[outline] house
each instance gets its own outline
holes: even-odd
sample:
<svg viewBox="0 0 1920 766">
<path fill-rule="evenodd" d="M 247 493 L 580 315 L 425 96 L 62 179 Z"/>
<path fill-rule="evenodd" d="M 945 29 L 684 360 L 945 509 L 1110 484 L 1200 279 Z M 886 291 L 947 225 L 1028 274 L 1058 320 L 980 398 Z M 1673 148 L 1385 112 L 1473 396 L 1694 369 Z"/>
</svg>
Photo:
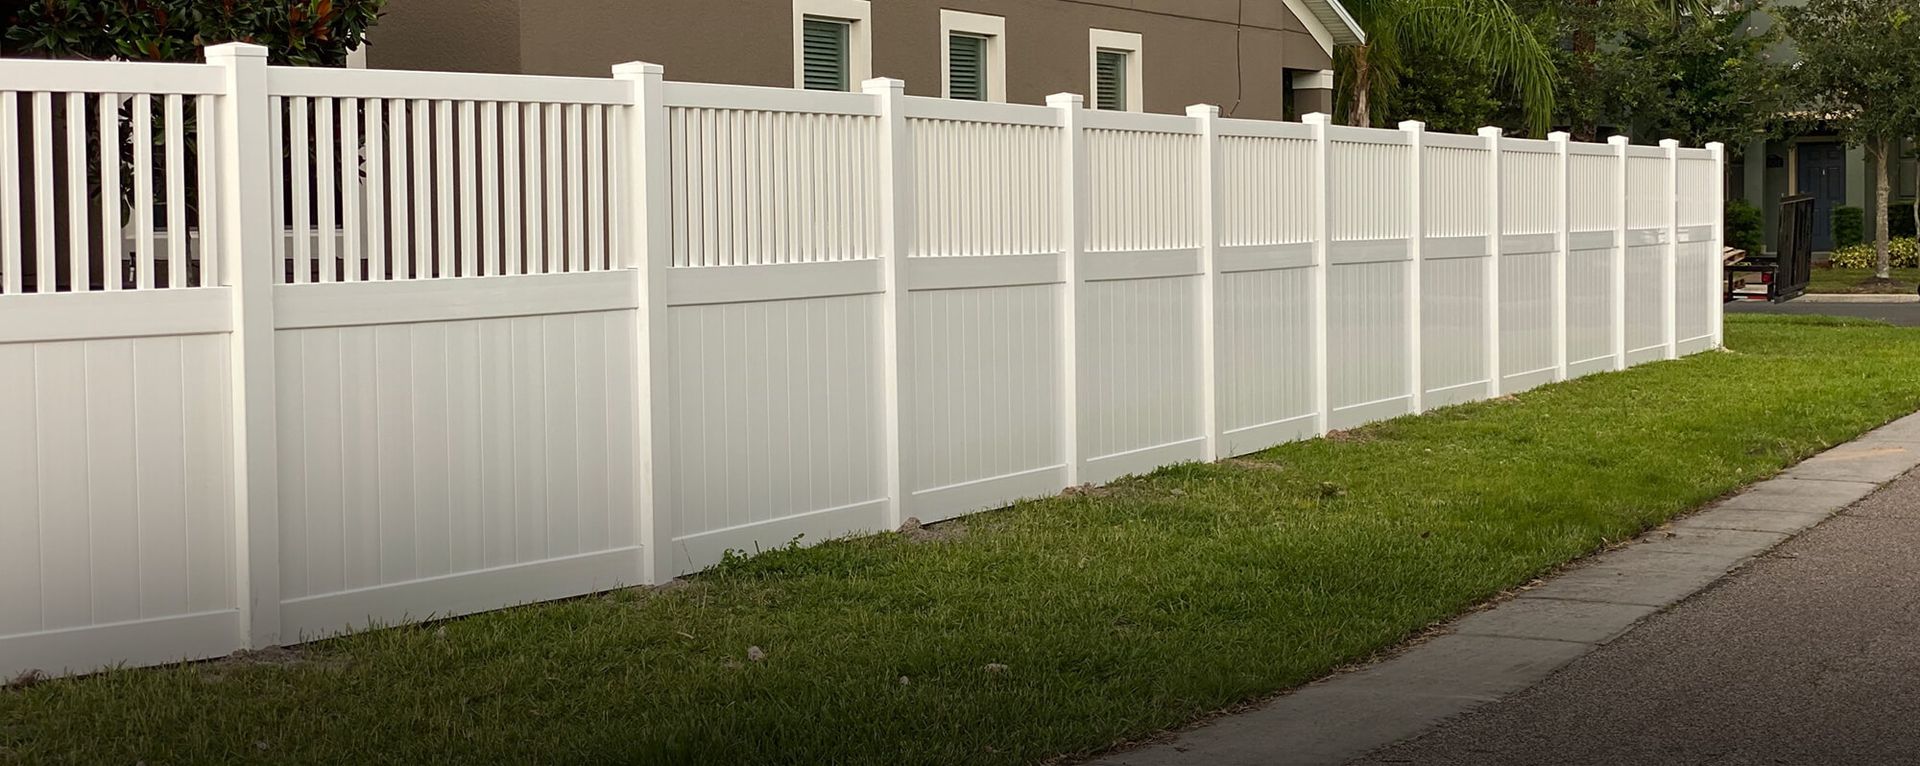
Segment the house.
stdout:
<svg viewBox="0 0 1920 766">
<path fill-rule="evenodd" d="M 1813 245 L 1815 252 L 1833 250 L 1832 210 L 1839 207 L 1859 207 L 1865 212 L 1865 232 L 1870 238 L 1876 226 L 1874 160 L 1864 147 L 1849 145 L 1833 126 L 1815 115 L 1789 116 L 1789 137 L 1750 141 L 1728 167 L 1729 196 L 1741 198 L 1761 209 L 1765 217 L 1764 231 L 1768 248 L 1776 247 L 1780 199 L 1788 195 L 1805 194 L 1814 198 Z M 1903 207 L 1912 203 L 1920 173 L 1916 171 L 1913 142 L 1904 140 L 1889 159 L 1890 201 L 1890 225 L 1897 230 L 1912 211 Z M 1769 54 L 1778 62 L 1791 64 L 1798 55 L 1787 40 Z M 1764 10 L 1754 11 L 1750 25 L 1762 31 L 1775 22 Z M 1806 0 L 1777 0 L 1781 5 L 1802 5 Z"/>
<path fill-rule="evenodd" d="M 1226 116 L 1283 120 L 1306 112 L 1332 112 L 1332 52 L 1335 45 L 1360 42 L 1363 32 L 1336 0 L 651 0 L 640 4 L 623 0 L 405 0 L 393 4 L 369 36 L 367 65 L 377 68 L 604 76 L 615 63 L 638 60 L 662 64 L 671 80 L 857 91 L 862 80 L 879 75 L 903 79 L 909 95 L 1039 104 L 1055 92 L 1082 93 L 1095 108 L 1176 113 L 1195 103 L 1219 104 Z"/>
</svg>

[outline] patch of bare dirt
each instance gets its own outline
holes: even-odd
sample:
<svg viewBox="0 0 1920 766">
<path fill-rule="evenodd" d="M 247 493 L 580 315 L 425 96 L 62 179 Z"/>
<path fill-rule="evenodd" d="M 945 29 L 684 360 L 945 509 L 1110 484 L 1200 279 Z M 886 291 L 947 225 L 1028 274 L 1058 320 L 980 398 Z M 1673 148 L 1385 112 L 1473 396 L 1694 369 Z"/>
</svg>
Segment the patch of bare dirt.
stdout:
<svg viewBox="0 0 1920 766">
<path fill-rule="evenodd" d="M 33 669 L 22 672 L 4 683 L 0 683 L 0 691 L 15 691 L 24 690 L 48 680 L 47 676 L 37 669 Z"/>
<path fill-rule="evenodd" d="M 1079 486 L 1068 488 L 1062 492 L 1063 496 L 1071 498 L 1103 498 L 1113 496 L 1118 490 L 1112 486 L 1098 486 L 1091 484 L 1084 484 Z"/>
<path fill-rule="evenodd" d="M 957 520 L 939 523 L 931 526 L 924 525 L 916 518 L 909 517 L 897 531 L 911 543 L 935 543 L 952 541 L 964 537 L 967 532 L 964 522 Z"/>
<path fill-rule="evenodd" d="M 254 650 L 239 650 L 223 658 L 208 661 L 195 665 L 203 682 L 218 683 L 234 672 L 263 667 L 278 668 L 304 668 L 308 667 L 331 671 L 343 670 L 347 665 L 344 657 L 317 654 L 299 646 L 291 647 L 272 647 Z"/>
</svg>

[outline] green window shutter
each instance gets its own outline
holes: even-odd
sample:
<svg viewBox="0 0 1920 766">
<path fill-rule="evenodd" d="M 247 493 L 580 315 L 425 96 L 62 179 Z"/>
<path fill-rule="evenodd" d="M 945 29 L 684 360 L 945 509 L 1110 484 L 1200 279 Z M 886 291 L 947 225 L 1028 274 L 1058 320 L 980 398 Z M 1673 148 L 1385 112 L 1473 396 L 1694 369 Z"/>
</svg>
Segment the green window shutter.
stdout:
<svg viewBox="0 0 1920 766">
<path fill-rule="evenodd" d="M 1126 102 L 1127 88 L 1127 64 L 1128 52 L 1102 49 L 1097 51 L 1095 76 L 1096 84 L 1095 105 L 1096 109 L 1124 111 L 1130 107 Z"/>
<path fill-rule="evenodd" d="M 802 38 L 803 88 L 814 90 L 849 91 L 849 74 L 848 53 L 851 23 L 842 20 L 804 17 Z"/>
<path fill-rule="evenodd" d="M 986 38 L 974 35 L 952 34 L 949 38 L 949 96 L 954 99 L 978 101 L 987 101 Z"/>
</svg>

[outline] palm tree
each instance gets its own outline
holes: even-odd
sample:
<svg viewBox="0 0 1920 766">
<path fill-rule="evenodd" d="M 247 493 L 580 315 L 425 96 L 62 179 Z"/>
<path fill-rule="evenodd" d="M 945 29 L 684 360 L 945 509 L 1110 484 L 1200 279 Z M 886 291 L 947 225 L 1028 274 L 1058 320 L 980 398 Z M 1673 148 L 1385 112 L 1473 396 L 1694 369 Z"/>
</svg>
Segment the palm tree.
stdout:
<svg viewBox="0 0 1920 766">
<path fill-rule="evenodd" d="M 1385 97 L 1397 87 L 1402 77 L 1418 75 L 1404 71 L 1401 51 L 1416 41 L 1480 63 L 1518 95 L 1531 132 L 1543 136 L 1550 128 L 1554 111 L 1554 68 L 1550 50 L 1537 39 L 1532 30 L 1505 0 L 1347 0 L 1346 6 L 1367 33 L 1366 43 L 1344 46 L 1335 52 L 1340 90 L 1348 107 L 1348 124 L 1369 127 Z"/>
</svg>

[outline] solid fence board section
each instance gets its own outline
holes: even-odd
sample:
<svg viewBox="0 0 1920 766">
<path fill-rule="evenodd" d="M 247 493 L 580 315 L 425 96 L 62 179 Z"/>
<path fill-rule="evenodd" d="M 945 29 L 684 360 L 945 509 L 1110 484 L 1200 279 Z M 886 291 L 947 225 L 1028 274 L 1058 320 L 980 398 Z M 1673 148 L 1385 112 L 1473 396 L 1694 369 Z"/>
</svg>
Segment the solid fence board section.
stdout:
<svg viewBox="0 0 1920 766">
<path fill-rule="evenodd" d="M 1220 408 L 1223 455 L 1238 455 L 1313 435 L 1315 408 L 1313 392 L 1311 310 L 1313 301 L 1311 273 L 1305 268 L 1242 271 L 1222 276 L 1219 299 L 1222 307 L 1219 342 L 1223 387 Z"/>
<path fill-rule="evenodd" d="M 786 546 L 802 533 L 808 542 L 882 528 L 868 504 L 885 502 L 880 448 L 878 302 L 875 296 L 842 296 L 671 308 L 664 340 L 668 343 L 672 438 L 662 475 L 676 515 L 674 553 L 677 571 L 694 571 L 715 564 L 726 550 L 750 553 Z"/>
<path fill-rule="evenodd" d="M 25 393 L 0 400 L 0 485 L 24 489 L 25 504 L 0 505 L 0 675 L 190 658 L 665 579 L 741 555 L 960 515 L 1186 461 L 1224 458 L 1400 415 L 1717 346 L 1722 146 L 1703 150 L 1428 133 L 1416 122 L 1391 130 L 1224 119 L 1209 105 L 1177 115 L 1095 111 L 1068 94 L 1042 107 L 907 97 L 901 82 L 876 79 L 852 94 L 666 82 L 659 67 L 635 63 L 604 79 L 267 67 L 264 48 L 213 48 L 209 66 L 0 61 L 0 390 Z"/>
<path fill-rule="evenodd" d="M 1487 375 L 1486 351 L 1482 336 L 1488 307 L 1483 274 L 1487 259 L 1484 251 L 1475 259 L 1441 259 L 1424 261 L 1422 283 L 1424 292 L 1422 305 L 1425 339 L 1422 347 L 1427 406 L 1431 408 L 1484 398 Z"/>
<path fill-rule="evenodd" d="M 904 339 L 908 349 L 906 426 L 914 436 L 908 461 L 908 480 L 914 495 L 907 512 L 929 524 L 978 508 L 969 502 L 1006 500 L 1058 491 L 1064 485 L 1058 392 L 1062 362 L 1057 325 L 1059 287 L 1045 284 L 1010 287 L 914 291 L 909 302 L 911 337 Z"/>
<path fill-rule="evenodd" d="M 1081 289 L 1083 368 L 1080 376 L 1082 413 L 1079 438 L 1086 458 L 1082 480 L 1097 483 L 1174 462 L 1200 459 L 1203 433 L 1200 419 L 1198 341 L 1199 336 L 1198 281 L 1191 276 L 1088 282 Z M 1177 458 L 1144 464 L 1128 459 L 1145 450 L 1169 447 Z"/>
<path fill-rule="evenodd" d="M 0 508 L 0 634 L 0 663 L 13 672 L 30 667 L 85 672 L 122 659 L 151 663 L 223 653 L 235 647 L 233 534 L 228 488 L 231 469 L 227 341 L 224 335 L 202 334 L 0 344 L 0 430 L 0 475 L 9 499 Z"/>
<path fill-rule="evenodd" d="M 635 547 L 627 465 L 615 465 L 613 455 L 631 455 L 631 430 L 609 425 L 607 399 L 633 395 L 633 312 L 599 312 L 283 330 L 278 333 L 280 391 L 282 552 L 285 634 L 311 638 L 377 620 L 417 619 L 453 608 L 428 594 L 460 594 L 453 603 L 489 608 L 514 603 L 518 589 L 488 594 L 489 571 Z M 316 601 L 320 597 L 436 579 L 471 579 L 379 597 L 379 606 L 357 614 Z M 589 567 L 573 573 L 573 587 L 610 587 L 638 582 L 635 568 L 610 579 L 606 568 Z"/>
</svg>

